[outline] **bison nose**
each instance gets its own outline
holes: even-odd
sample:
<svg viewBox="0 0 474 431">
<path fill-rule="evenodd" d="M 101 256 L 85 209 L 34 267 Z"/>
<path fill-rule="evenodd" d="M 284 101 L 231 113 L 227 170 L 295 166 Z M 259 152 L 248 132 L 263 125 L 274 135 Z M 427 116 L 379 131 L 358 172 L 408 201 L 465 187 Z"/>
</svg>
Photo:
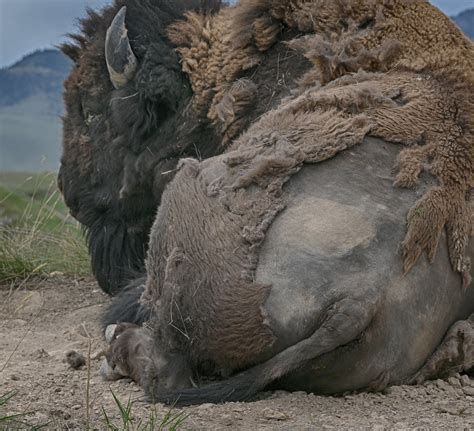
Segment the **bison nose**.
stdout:
<svg viewBox="0 0 474 431">
<path fill-rule="evenodd" d="M 127 189 L 125 185 L 120 189 L 119 194 L 119 199 L 122 200 L 127 198 L 130 194 L 128 188 Z"/>
</svg>

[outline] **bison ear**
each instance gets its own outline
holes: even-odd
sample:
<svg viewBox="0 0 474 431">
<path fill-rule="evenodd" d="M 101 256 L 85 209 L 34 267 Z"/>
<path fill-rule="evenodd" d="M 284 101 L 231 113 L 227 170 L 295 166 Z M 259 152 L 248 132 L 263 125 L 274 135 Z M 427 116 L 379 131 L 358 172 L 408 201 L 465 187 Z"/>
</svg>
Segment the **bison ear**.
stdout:
<svg viewBox="0 0 474 431">
<path fill-rule="evenodd" d="M 124 6 L 119 11 L 112 22 L 106 33 L 105 52 L 106 60 L 111 82 L 117 90 L 127 84 L 133 77 L 136 71 L 137 65 L 137 60 L 130 45 L 127 29 L 125 25 L 126 7 Z"/>
</svg>

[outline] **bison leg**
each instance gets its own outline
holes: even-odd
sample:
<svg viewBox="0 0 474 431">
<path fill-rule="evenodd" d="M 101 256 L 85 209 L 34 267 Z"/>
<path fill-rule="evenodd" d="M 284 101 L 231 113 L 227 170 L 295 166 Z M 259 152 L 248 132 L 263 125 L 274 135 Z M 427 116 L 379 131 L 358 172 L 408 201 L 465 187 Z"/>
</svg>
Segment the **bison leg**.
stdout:
<svg viewBox="0 0 474 431">
<path fill-rule="evenodd" d="M 108 325 L 105 331 L 105 339 L 110 345 L 105 358 L 101 366 L 100 373 L 105 380 L 117 380 L 124 377 L 128 377 L 140 384 L 149 361 L 151 346 L 151 339 L 150 331 L 145 328 L 132 324 L 126 323 L 122 323 L 117 325 Z"/>
<path fill-rule="evenodd" d="M 371 298 L 364 300 L 353 298 L 344 298 L 336 301 L 326 309 L 322 317 L 322 321 L 313 334 L 277 354 L 266 362 L 257 365 L 227 379 L 198 388 L 188 388 L 184 389 L 174 388 L 170 390 L 154 384 L 148 381 L 145 390 L 151 402 L 161 402 L 181 406 L 203 403 L 217 403 L 246 400 L 275 381 L 298 369 L 309 361 L 335 350 L 354 341 L 370 324 L 377 310 L 378 296 L 374 294 Z"/>
<path fill-rule="evenodd" d="M 441 344 L 421 369 L 410 379 L 410 383 L 422 384 L 424 381 L 459 373 L 466 372 L 474 367 L 474 314 L 467 320 L 463 321 L 459 321 L 450 328 Z"/>
<path fill-rule="evenodd" d="M 191 370 L 184 355 L 161 351 L 153 340 L 152 333 L 148 328 L 128 323 L 122 323 L 117 325 L 110 325 L 106 328 L 105 337 L 110 346 L 100 370 L 102 377 L 106 380 L 117 380 L 124 377 L 129 377 L 141 386 L 158 385 L 163 388 L 173 388 L 178 389 L 187 388 L 193 385 Z"/>
<path fill-rule="evenodd" d="M 131 323 L 140 326 L 151 318 L 151 311 L 139 301 L 144 290 L 146 277 L 140 277 L 131 282 L 114 298 L 112 302 L 107 308 L 102 320 L 103 327 L 111 326 L 118 323 L 123 322 Z"/>
</svg>

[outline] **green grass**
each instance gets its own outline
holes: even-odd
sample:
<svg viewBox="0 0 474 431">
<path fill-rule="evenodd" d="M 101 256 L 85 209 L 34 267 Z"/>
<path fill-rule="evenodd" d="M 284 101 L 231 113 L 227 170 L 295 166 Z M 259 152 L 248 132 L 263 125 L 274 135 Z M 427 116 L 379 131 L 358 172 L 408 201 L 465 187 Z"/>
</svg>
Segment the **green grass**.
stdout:
<svg viewBox="0 0 474 431">
<path fill-rule="evenodd" d="M 159 420 L 156 410 L 150 410 L 148 417 L 145 419 L 136 419 L 132 413 L 133 403 L 129 397 L 127 404 L 122 403 L 115 394 L 111 391 L 115 402 L 120 414 L 121 419 L 121 423 L 117 425 L 113 423 L 103 408 L 104 423 L 107 430 L 114 431 L 162 431 L 160 430 L 174 431 L 178 430 L 183 423 L 187 419 L 189 415 L 184 412 L 174 412 L 172 407 L 163 418 Z"/>
<path fill-rule="evenodd" d="M 80 227 L 69 215 L 61 195 L 56 186 L 56 173 L 47 173 L 32 175 L 17 173 L 0 173 L 0 223 L 0 254 L 0 283 L 58 272 L 74 276 L 81 276 L 90 274 L 90 268 L 87 250 Z"/>
<path fill-rule="evenodd" d="M 0 429 L 27 429 L 32 431 L 35 430 L 39 430 L 47 426 L 49 424 L 37 425 L 32 425 L 24 421 L 24 418 L 33 413 L 31 412 L 22 413 L 16 414 L 7 414 L 2 412 L 4 412 L 8 402 L 15 396 L 17 395 L 17 391 L 12 391 L 7 393 L 0 397 Z"/>
</svg>

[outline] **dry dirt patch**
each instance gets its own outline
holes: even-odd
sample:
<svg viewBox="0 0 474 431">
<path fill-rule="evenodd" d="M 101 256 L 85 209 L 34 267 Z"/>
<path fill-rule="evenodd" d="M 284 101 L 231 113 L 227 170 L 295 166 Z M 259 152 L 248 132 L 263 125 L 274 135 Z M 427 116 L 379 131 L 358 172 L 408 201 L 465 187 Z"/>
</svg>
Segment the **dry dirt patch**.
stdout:
<svg viewBox="0 0 474 431">
<path fill-rule="evenodd" d="M 85 429 L 87 425 L 86 397 L 88 377 L 87 368 L 72 370 L 65 360 L 67 351 L 74 350 L 87 356 L 90 342 L 93 358 L 104 346 L 100 326 L 100 314 L 109 300 L 91 279 L 75 280 L 54 277 L 50 279 L 30 281 L 19 286 L 0 286 L 0 396 L 13 390 L 18 391 L 0 414 L 11 413 L 34 412 L 25 418 L 29 423 L 39 424 L 49 423 L 49 429 Z M 187 417 L 180 429 L 235 429 L 284 430 L 360 428 L 371 429 L 474 429 L 474 381 L 467 376 L 458 376 L 445 381 L 439 380 L 422 386 L 389 388 L 384 394 L 357 394 L 340 397 L 324 397 L 303 393 L 274 392 L 262 394 L 261 399 L 251 403 L 229 403 L 217 406 L 208 404 L 183 409 Z M 121 425 L 120 417 L 112 392 L 125 404 L 129 398 L 136 401 L 131 410 L 136 422 L 141 418 L 147 423 L 152 410 L 160 420 L 169 412 L 169 408 L 159 405 L 153 407 L 141 402 L 142 390 L 132 382 L 125 380 L 110 384 L 102 381 L 98 374 L 100 359 L 91 359 L 90 394 L 90 427 L 96 429 L 106 429 L 103 409 L 114 423 Z"/>
</svg>

